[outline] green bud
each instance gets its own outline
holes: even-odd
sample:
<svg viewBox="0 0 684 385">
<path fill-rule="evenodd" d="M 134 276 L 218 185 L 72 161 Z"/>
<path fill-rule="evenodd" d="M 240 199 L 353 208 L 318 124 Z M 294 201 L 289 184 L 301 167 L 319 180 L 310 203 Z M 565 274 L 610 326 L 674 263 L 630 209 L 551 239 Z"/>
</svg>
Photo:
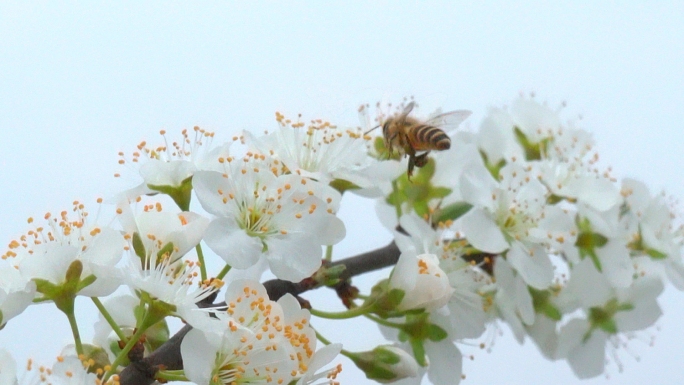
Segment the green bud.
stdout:
<svg viewBox="0 0 684 385">
<path fill-rule="evenodd" d="M 394 346 L 388 345 L 381 345 L 370 351 L 354 354 L 351 358 L 354 363 L 365 373 L 367 378 L 382 383 L 392 382 L 409 377 L 415 377 L 418 372 L 418 365 L 414 358 L 403 350 Z"/>
</svg>

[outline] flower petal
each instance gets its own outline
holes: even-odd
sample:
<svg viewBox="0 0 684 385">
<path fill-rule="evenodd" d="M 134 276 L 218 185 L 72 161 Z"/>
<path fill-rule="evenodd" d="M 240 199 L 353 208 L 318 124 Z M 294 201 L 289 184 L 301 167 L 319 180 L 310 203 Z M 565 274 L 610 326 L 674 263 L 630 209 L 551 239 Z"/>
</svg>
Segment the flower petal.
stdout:
<svg viewBox="0 0 684 385">
<path fill-rule="evenodd" d="M 484 252 L 499 253 L 509 248 L 509 244 L 506 241 L 500 229 L 491 217 L 487 215 L 483 209 L 479 208 L 473 208 L 460 219 L 463 230 L 466 234 L 466 238 L 472 246 Z"/>
<path fill-rule="evenodd" d="M 241 230 L 233 220 L 228 218 L 217 218 L 212 221 L 206 231 L 205 237 L 205 241 L 210 248 L 230 265 L 239 269 L 246 269 L 257 263 L 262 253 L 263 245 L 259 238 L 249 236 L 242 228 Z"/>
</svg>

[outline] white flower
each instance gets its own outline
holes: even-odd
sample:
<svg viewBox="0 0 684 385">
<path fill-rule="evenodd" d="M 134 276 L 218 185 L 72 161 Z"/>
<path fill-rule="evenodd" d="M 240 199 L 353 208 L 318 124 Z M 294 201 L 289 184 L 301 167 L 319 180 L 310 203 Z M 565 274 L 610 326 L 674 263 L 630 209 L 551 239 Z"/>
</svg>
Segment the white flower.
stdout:
<svg viewBox="0 0 684 385">
<path fill-rule="evenodd" d="M 421 219 L 415 214 L 401 216 L 400 224 L 410 237 L 397 232 L 395 236 L 395 240 L 403 255 L 435 254 L 439 259 L 439 266 L 447 275 L 452 291 L 445 308 L 431 313 L 431 320 L 449 332 L 450 339 L 475 338 L 481 335 L 485 330 L 485 324 L 488 318 L 483 309 L 484 305 L 479 291 L 488 280 L 485 274 L 463 259 L 464 251 L 458 246 L 461 241 L 445 238 L 444 234 L 448 229 L 435 230 L 426 221 Z"/>
<path fill-rule="evenodd" d="M 488 165 L 495 165 L 502 161 L 508 161 L 512 159 L 526 159 L 526 149 L 520 141 L 519 135 L 523 135 L 531 145 L 537 145 L 559 130 L 561 126 L 558 113 L 532 99 L 527 99 L 520 97 L 513 102 L 510 109 L 492 108 L 481 124 L 478 136 L 478 145 L 487 157 Z"/>
<path fill-rule="evenodd" d="M 181 345 L 181 352 L 183 359 L 185 375 L 193 382 L 200 384 L 234 384 L 238 379 L 250 383 L 280 383 L 287 383 L 293 379 L 291 373 L 296 371 L 296 364 L 289 358 L 288 354 L 291 350 L 287 348 L 282 340 L 278 341 L 267 339 L 258 340 L 255 334 L 248 330 L 240 328 L 231 330 L 227 324 L 223 332 L 205 332 L 198 329 L 192 329 L 184 338 Z"/>
<path fill-rule="evenodd" d="M 172 213 L 163 211 L 161 206 L 158 202 L 153 209 L 148 209 L 135 215 L 127 203 L 119 205 L 119 219 L 124 229 L 126 239 L 132 244 L 135 232 L 140 240 L 147 258 L 158 257 L 161 251 L 172 261 L 177 261 L 200 242 L 209 224 L 209 220 L 193 212 Z M 167 250 L 170 245 L 174 246 Z"/>
<path fill-rule="evenodd" d="M 622 340 L 626 333 L 642 330 L 653 325 L 662 314 L 661 310 L 656 300 L 663 290 L 662 282 L 658 279 L 650 276 L 636 278 L 630 287 L 614 289 L 605 275 L 598 272 L 592 262 L 586 259 L 573 268 L 567 287 L 561 293 L 560 303 L 566 303 L 564 311 L 571 311 L 579 307 L 584 313 L 586 318 L 574 318 L 561 328 L 559 335 L 557 357 L 566 359 L 578 377 L 586 379 L 603 373 L 607 346 L 623 346 Z"/>
<path fill-rule="evenodd" d="M 647 187 L 641 182 L 626 178 L 622 183 L 621 193 L 625 198 L 625 209 L 621 218 L 629 234 L 630 243 L 629 247 L 632 254 L 642 257 L 632 258 L 639 271 L 657 270 L 659 274 L 668 277 L 673 284 L 680 290 L 684 289 L 684 265 L 682 261 L 681 247 L 684 243 L 684 227 L 680 224 L 677 228 L 674 219 L 679 217 L 661 195 L 651 197 Z"/>
<path fill-rule="evenodd" d="M 10 385 L 17 384 L 16 367 L 16 362 L 9 352 L 4 349 L 0 349 L 0 384 L 5 384 Z"/>
<path fill-rule="evenodd" d="M 281 113 L 275 113 L 280 129 L 266 136 L 257 138 L 246 132 L 244 134 L 247 144 L 253 146 L 264 154 L 269 154 L 283 163 L 291 173 L 314 179 L 326 184 L 336 179 L 346 180 L 355 184 L 360 187 L 371 187 L 373 183 L 363 171 L 371 165 L 373 159 L 368 155 L 366 142 L 370 139 L 364 136 L 360 128 L 343 128 L 333 125 L 326 121 L 316 120 L 306 124 L 302 122 L 294 122 L 285 118 Z"/>
<path fill-rule="evenodd" d="M 268 163 L 255 156 L 254 160 L 235 161 L 228 162 L 226 173 L 200 172 L 195 175 L 193 182 L 196 193 L 204 209 L 218 217 L 211 222 L 205 236 L 205 242 L 232 267 L 245 269 L 255 264 L 262 256 L 267 259 L 272 272 L 279 278 L 297 282 L 313 274 L 321 265 L 322 245 L 331 245 L 340 241 L 345 235 L 344 224 L 334 215 L 340 198 L 339 193 L 327 186 L 303 177 L 291 174 L 280 175 L 276 162 Z"/>
<path fill-rule="evenodd" d="M 500 108 L 490 108 L 487 115 L 483 119 L 481 123 L 475 139 L 478 147 L 483 153 L 489 166 L 507 162 L 510 158 L 522 155 L 518 144 L 516 143 L 513 129 L 514 124 L 508 111 Z"/>
<path fill-rule="evenodd" d="M 431 156 L 435 161 L 435 172 L 430 181 L 431 185 L 448 188 L 452 191 L 447 196 L 439 200 L 439 204 L 443 207 L 452 203 L 463 201 L 460 186 L 460 175 L 467 169 L 474 167 L 479 167 L 483 173 L 487 172 L 483 162 L 481 154 L 473 141 L 472 134 L 464 132 L 459 132 L 451 138 L 451 146 L 448 150 L 432 152 Z"/>
<path fill-rule="evenodd" d="M 525 282 L 520 275 L 515 273 L 510 264 L 505 259 L 498 257 L 494 264 L 494 275 L 496 278 L 496 287 L 495 302 L 501 316 L 507 323 L 513 332 L 518 342 L 522 343 L 525 334 L 524 325 L 533 325 L 535 318 L 535 313 L 531 295 Z"/>
<path fill-rule="evenodd" d="M 544 214 L 544 206 L 546 202 L 546 190 L 540 182 L 530 174 L 530 169 L 517 164 L 509 164 L 501 170 L 502 180 L 499 184 L 487 173 L 482 172 L 480 168 L 474 168 L 465 171 L 461 178 L 461 185 L 463 196 L 467 202 L 475 206 L 459 220 L 462 231 L 470 244 L 481 251 L 498 254 L 508 250 L 506 256 L 509 262 L 523 277 L 526 283 L 538 289 L 543 289 L 549 286 L 553 277 L 553 268 L 545 249 L 536 244 L 537 239 L 532 236 L 531 230 L 539 227 Z"/>
<path fill-rule="evenodd" d="M 37 385 L 42 384 L 67 385 L 114 385 L 119 383 L 113 379 L 111 379 L 105 383 L 98 379 L 95 373 L 89 373 L 85 364 L 75 356 L 59 356 L 52 368 L 35 365 L 30 359 L 25 372 L 17 379 L 16 362 L 10 354 L 3 349 L 0 349 L 0 384 L 5 385 Z"/>
<path fill-rule="evenodd" d="M 69 357 L 58 358 L 58 361 L 53 366 L 51 376 L 52 383 L 56 385 L 98 385 L 102 383 L 95 373 L 89 373 L 81 360 L 74 356 L 67 356 Z"/>
<path fill-rule="evenodd" d="M 428 372 L 427 370 L 428 377 L 433 384 L 458 384 L 462 376 L 462 355 L 456 344 L 445 341 L 435 342 L 427 340 L 424 345 L 429 361 Z"/>
<path fill-rule="evenodd" d="M 129 255 L 125 269 L 125 282 L 134 292 L 140 296 L 141 292 L 147 293 L 152 299 L 161 301 L 170 306 L 173 314 L 184 319 L 189 322 L 189 318 L 203 313 L 192 312 L 197 308 L 196 303 L 204 299 L 220 288 L 221 282 L 217 280 L 198 286 L 195 281 L 197 265 L 191 262 L 174 262 L 167 258 L 148 257 L 143 260 L 136 255 Z"/>
<path fill-rule="evenodd" d="M 309 312 L 300 308 L 298 302 L 291 295 L 287 295 L 277 302 L 270 300 L 263 285 L 255 281 L 233 281 L 226 290 L 226 311 L 214 311 L 216 318 L 207 318 L 198 323 L 193 323 L 194 329 L 185 336 L 181 345 L 185 372 L 189 379 L 200 384 L 209 383 L 211 379 L 214 383 L 231 384 L 238 379 L 245 383 L 286 383 L 306 376 L 306 381 L 318 379 L 314 374 L 306 375 L 310 369 L 317 370 L 331 360 L 339 351 L 337 346 L 325 350 L 317 361 L 313 363 L 316 341 L 315 333 L 309 324 Z"/>
<path fill-rule="evenodd" d="M 10 243 L 10 250 L 7 254 L 14 258 L 10 260 L 19 270 L 26 279 L 42 279 L 56 285 L 64 284 L 67 270 L 75 260 L 79 260 L 83 266 L 81 280 L 94 275 L 94 282 L 80 290 L 77 294 L 90 297 L 110 295 L 121 283 L 121 278 L 115 266 L 121 258 L 125 244 L 123 236 L 117 231 L 108 227 L 101 227 L 93 223 L 80 202 L 74 202 L 75 218 L 69 216 L 67 211 L 62 211 L 58 217 L 53 217 L 49 213 L 45 215 L 46 225 L 37 227 L 19 239 Z"/>
<path fill-rule="evenodd" d="M 484 274 L 471 268 L 461 268 L 447 273 L 453 292 L 445 308 L 431 314 L 431 320 L 448 332 L 450 340 L 458 340 L 468 338 L 476 338 L 482 335 L 486 329 L 486 324 L 489 318 L 484 308 L 483 298 L 479 291 L 488 280 Z"/>
<path fill-rule="evenodd" d="M 580 319 L 573 319 L 561 328 L 557 356 L 559 358 L 566 358 L 574 373 L 581 379 L 589 378 L 597 376 L 603 373 L 605 364 L 605 349 L 608 336 L 604 331 L 600 330 L 591 331 L 591 325 L 586 320 Z"/>
<path fill-rule="evenodd" d="M 578 219 L 582 231 L 594 233 L 605 238 L 605 244 L 594 245 L 589 253 L 594 253 L 595 261 L 606 276 L 613 287 L 627 287 L 631 284 L 635 269 L 628 247 L 629 239 L 629 234 L 620 222 L 620 218 L 622 209 L 617 205 L 606 211 L 598 211 L 587 205 L 579 204 L 578 209 Z M 588 252 L 581 249 L 580 254 Z"/>
<path fill-rule="evenodd" d="M 535 322 L 531 325 L 525 325 L 526 332 L 536 344 L 543 356 L 550 360 L 555 360 L 558 347 L 558 342 L 559 338 L 557 330 L 557 326 L 558 322 L 538 312 L 535 316 Z"/>
<path fill-rule="evenodd" d="M 142 184 L 123 193 L 125 197 L 132 199 L 138 196 L 156 192 L 154 188 L 165 187 L 178 188 L 198 170 L 217 170 L 219 165 L 219 159 L 227 157 L 231 141 L 217 147 L 210 146 L 215 133 L 197 127 L 193 127 L 194 138 L 191 138 L 187 130 L 183 130 L 180 142 L 168 143 L 164 129 L 160 133 L 164 139 L 164 143 L 155 147 L 149 145 L 144 141 L 140 143 L 130 159 L 124 158 L 124 154 L 120 153 L 119 164 L 139 164 L 139 172 L 143 179 Z"/>
<path fill-rule="evenodd" d="M 34 282 L 28 280 L 20 274 L 18 270 L 5 261 L 0 261 L 0 330 L 11 319 L 20 314 L 31 304 L 35 296 L 36 287 Z"/>
<path fill-rule="evenodd" d="M 297 385 L 309 385 L 328 384 L 333 385 L 338 383 L 334 381 L 341 370 L 341 365 L 339 364 L 332 369 L 326 370 L 320 370 L 325 366 L 329 364 L 334 358 L 338 356 L 342 348 L 342 344 L 337 343 L 328 345 L 316 351 L 308 365 L 308 371 L 297 381 Z"/>
<path fill-rule="evenodd" d="M 577 211 L 575 207 L 560 207 L 559 204 L 545 207 L 543 216 L 538 223 L 538 227 L 529 229 L 530 239 L 546 248 L 549 254 L 563 255 L 566 260 L 571 263 L 576 263 L 580 261 L 580 256 L 576 243 L 579 230 L 576 223 Z"/>
<path fill-rule="evenodd" d="M 526 161 L 533 165 L 538 178 L 554 196 L 577 200 L 590 205 L 598 210 L 606 210 L 621 201 L 618 192 L 607 172 L 600 172 L 596 167 L 597 154 L 593 152 L 594 140 L 589 132 L 575 127 L 571 121 L 566 125 L 562 124 L 559 115 L 559 109 L 554 110 L 533 100 L 520 97 L 512 103 L 510 110 L 493 108 L 482 122 L 477 138 L 477 142 L 489 168 L 494 171 L 510 162 Z"/>
<path fill-rule="evenodd" d="M 402 290 L 405 294 L 398 306 L 398 310 L 409 310 L 423 308 L 429 311 L 440 308 L 448 302 L 453 290 L 449 284 L 448 278 L 446 274 L 439 266 L 439 259 L 434 254 L 423 254 L 416 256 L 402 253 L 392 273 L 389 283 L 389 288 Z"/>
</svg>

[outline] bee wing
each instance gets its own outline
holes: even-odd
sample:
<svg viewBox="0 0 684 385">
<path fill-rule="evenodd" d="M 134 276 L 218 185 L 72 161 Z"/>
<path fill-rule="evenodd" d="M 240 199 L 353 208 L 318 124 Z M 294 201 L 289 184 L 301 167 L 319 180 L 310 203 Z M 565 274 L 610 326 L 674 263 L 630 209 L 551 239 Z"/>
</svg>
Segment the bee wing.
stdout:
<svg viewBox="0 0 684 385">
<path fill-rule="evenodd" d="M 428 119 L 425 123 L 442 129 L 448 133 L 457 129 L 460 124 L 470 116 L 472 112 L 468 110 L 456 110 L 436 115 Z"/>
<path fill-rule="evenodd" d="M 411 102 L 407 104 L 401 114 L 402 116 L 406 116 L 412 111 L 415 106 L 415 102 L 413 101 L 412 101 Z"/>
</svg>

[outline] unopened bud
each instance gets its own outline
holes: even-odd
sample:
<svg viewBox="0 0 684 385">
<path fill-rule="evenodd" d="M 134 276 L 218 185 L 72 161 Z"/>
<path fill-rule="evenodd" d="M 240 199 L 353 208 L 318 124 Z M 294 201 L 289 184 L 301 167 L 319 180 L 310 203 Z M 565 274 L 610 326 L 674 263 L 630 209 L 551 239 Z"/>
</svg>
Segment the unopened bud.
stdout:
<svg viewBox="0 0 684 385">
<path fill-rule="evenodd" d="M 403 350 L 394 346 L 388 345 L 383 345 L 377 347 L 371 351 L 363 352 L 355 355 L 352 359 L 357 366 L 365 373 L 367 378 L 383 383 L 387 383 L 397 381 L 404 378 L 417 376 L 418 372 L 418 364 L 412 356 Z"/>
</svg>

